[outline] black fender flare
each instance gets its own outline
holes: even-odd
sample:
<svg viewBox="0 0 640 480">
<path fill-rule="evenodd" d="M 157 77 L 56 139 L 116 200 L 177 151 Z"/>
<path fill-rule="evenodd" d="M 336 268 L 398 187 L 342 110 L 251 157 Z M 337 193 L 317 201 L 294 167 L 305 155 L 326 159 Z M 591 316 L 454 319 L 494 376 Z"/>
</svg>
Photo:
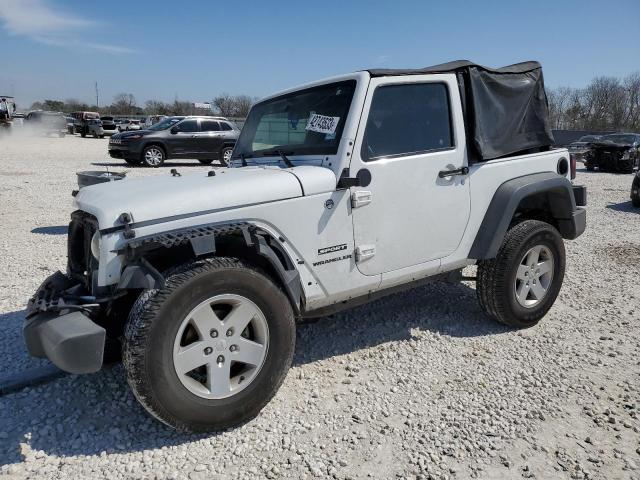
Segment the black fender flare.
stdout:
<svg viewBox="0 0 640 480">
<path fill-rule="evenodd" d="M 173 230 L 136 238 L 129 239 L 122 248 L 118 249 L 117 253 L 125 255 L 126 265 L 123 271 L 118 285 L 118 289 L 143 288 L 161 288 L 163 281 L 162 277 L 149 263 L 144 260 L 144 253 L 162 247 L 168 248 L 188 243 L 190 244 L 196 257 L 215 254 L 216 248 L 216 237 L 237 233 L 241 233 L 247 247 L 252 249 L 259 255 L 268 261 L 276 272 L 296 314 L 300 315 L 302 296 L 302 287 L 299 273 L 293 262 L 287 253 L 273 236 L 248 222 L 240 221 L 205 224 Z M 272 238 L 271 243 L 267 243 L 266 237 Z"/>
<path fill-rule="evenodd" d="M 584 209 L 577 209 L 572 183 L 565 177 L 552 172 L 541 172 L 511 179 L 500 185 L 494 194 L 481 224 L 467 258 L 479 260 L 494 258 L 497 254 L 504 237 L 521 202 L 528 197 L 544 195 L 551 216 L 556 220 L 561 236 L 566 239 L 573 239 L 583 233 L 586 225 L 586 215 Z"/>
</svg>

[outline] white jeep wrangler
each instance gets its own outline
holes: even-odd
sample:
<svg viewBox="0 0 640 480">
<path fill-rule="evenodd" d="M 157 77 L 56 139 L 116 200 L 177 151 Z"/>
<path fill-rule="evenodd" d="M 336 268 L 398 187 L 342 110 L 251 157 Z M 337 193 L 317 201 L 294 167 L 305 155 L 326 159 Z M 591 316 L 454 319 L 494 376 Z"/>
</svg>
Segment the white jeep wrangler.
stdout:
<svg viewBox="0 0 640 480">
<path fill-rule="evenodd" d="M 29 352 L 73 373 L 95 372 L 121 349 L 130 388 L 145 408 L 161 421 L 180 430 L 209 431 L 239 424 L 255 416 L 278 390 L 289 368 L 294 351 L 296 319 L 321 316 L 435 279 L 459 278 L 462 267 L 477 264 L 477 297 L 488 317 L 514 327 L 532 327 L 548 312 L 561 288 L 565 267 L 564 239 L 574 239 L 585 230 L 586 190 L 569 182 L 575 169 L 566 149 L 553 149 L 547 118 L 547 102 L 539 63 L 528 62 L 494 70 L 462 61 L 418 70 L 369 70 L 318 81 L 262 100 L 252 108 L 233 153 L 232 166 L 184 176 L 177 173 L 83 187 L 75 197 L 68 237 L 68 269 L 47 279 L 29 302 L 24 334 Z"/>
</svg>

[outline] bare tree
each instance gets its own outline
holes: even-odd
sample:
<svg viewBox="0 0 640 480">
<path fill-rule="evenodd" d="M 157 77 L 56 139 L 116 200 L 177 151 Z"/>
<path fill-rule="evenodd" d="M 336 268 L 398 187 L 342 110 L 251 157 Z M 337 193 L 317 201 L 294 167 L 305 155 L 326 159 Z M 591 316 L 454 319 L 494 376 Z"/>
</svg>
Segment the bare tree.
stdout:
<svg viewBox="0 0 640 480">
<path fill-rule="evenodd" d="M 171 109 L 171 105 L 168 104 L 162 101 L 156 100 L 149 100 L 145 102 L 145 113 L 149 115 L 154 115 L 152 114 L 161 115 L 167 115 L 172 113 Z"/>
<path fill-rule="evenodd" d="M 113 103 L 111 107 L 114 113 L 125 114 L 131 114 L 136 113 L 137 109 L 137 105 L 136 100 L 134 95 L 129 93 L 120 93 L 114 97 Z"/>
<path fill-rule="evenodd" d="M 255 101 L 255 99 L 246 95 L 237 95 L 233 96 L 227 93 L 224 93 L 219 95 L 212 100 L 212 104 L 217 114 L 227 117 L 246 117 L 252 105 Z"/>
</svg>

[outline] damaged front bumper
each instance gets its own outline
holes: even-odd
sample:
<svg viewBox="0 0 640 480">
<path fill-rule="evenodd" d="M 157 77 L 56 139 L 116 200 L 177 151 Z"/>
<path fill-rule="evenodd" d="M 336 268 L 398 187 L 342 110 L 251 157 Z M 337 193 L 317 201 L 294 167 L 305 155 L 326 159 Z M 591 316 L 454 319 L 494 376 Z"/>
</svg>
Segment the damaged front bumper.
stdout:
<svg viewBox="0 0 640 480">
<path fill-rule="evenodd" d="M 94 296 L 84 295 L 84 286 L 68 277 L 60 272 L 56 272 L 45 280 L 28 303 L 26 319 L 23 328 L 23 335 L 29 354 L 36 357 L 47 358 L 60 369 L 74 374 L 91 373 L 98 371 L 102 367 L 106 333 L 105 329 L 93 322 L 88 314 L 100 305 Z"/>
</svg>

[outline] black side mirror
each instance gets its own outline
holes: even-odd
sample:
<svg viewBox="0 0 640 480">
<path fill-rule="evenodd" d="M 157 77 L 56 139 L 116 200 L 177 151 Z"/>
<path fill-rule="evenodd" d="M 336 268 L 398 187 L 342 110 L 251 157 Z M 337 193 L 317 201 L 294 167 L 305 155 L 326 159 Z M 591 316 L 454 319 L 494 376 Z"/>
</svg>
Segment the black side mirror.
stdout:
<svg viewBox="0 0 640 480">
<path fill-rule="evenodd" d="M 177 127 L 173 127 L 170 129 L 170 133 L 173 134 L 177 134 L 179 130 L 178 129 Z"/>
<path fill-rule="evenodd" d="M 345 168 L 342 173 L 337 186 L 339 188 L 360 187 L 364 187 L 368 186 L 371 182 L 371 172 L 367 169 L 362 169 L 357 172 L 356 177 L 349 177 L 349 169 Z"/>
</svg>

